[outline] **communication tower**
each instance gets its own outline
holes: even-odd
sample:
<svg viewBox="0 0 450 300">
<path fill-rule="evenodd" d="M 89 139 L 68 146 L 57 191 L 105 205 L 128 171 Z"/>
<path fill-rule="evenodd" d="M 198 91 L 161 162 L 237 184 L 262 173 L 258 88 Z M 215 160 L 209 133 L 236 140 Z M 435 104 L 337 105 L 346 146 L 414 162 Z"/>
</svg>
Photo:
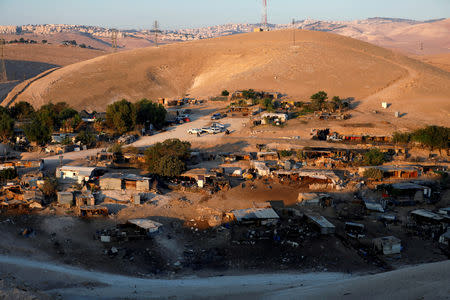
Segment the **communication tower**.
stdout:
<svg viewBox="0 0 450 300">
<path fill-rule="evenodd" d="M 5 43 L 6 43 L 4 39 L 0 39 L 0 82 L 6 82 L 8 81 L 7 77 L 6 68 L 4 57 L 4 47 Z"/>
<path fill-rule="evenodd" d="M 295 46 L 296 42 L 296 34 L 295 36 L 296 32 L 295 23 L 295 19 L 292 19 L 292 23 L 293 35 L 293 46 Z"/>
<path fill-rule="evenodd" d="M 113 50 L 113 51 L 117 51 L 118 43 L 117 45 L 118 34 L 118 30 L 116 29 L 112 29 L 111 32 L 111 46 Z"/>
<path fill-rule="evenodd" d="M 268 26 L 267 13 L 267 0 L 263 0 L 263 4 L 262 19 L 261 23 L 264 30 L 268 30 Z"/>
<path fill-rule="evenodd" d="M 154 38 L 155 46 L 158 47 L 158 33 L 159 33 L 163 32 L 159 29 L 159 25 L 158 21 L 154 21 L 153 28 L 151 31 L 153 34 L 154 32 Z"/>
</svg>

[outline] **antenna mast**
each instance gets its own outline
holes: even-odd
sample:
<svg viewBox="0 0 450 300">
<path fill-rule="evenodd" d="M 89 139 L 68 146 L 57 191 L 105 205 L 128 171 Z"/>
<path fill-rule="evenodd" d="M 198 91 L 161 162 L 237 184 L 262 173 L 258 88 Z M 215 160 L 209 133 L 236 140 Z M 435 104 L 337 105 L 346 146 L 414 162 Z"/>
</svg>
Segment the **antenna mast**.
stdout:
<svg viewBox="0 0 450 300">
<path fill-rule="evenodd" d="M 6 42 L 4 39 L 0 39 L 0 82 L 6 82 L 8 81 L 7 77 L 6 68 L 4 57 L 4 46 Z"/>
<path fill-rule="evenodd" d="M 263 0 L 263 5 L 262 22 L 263 28 L 266 30 L 268 30 L 268 26 L 267 13 L 267 0 Z"/>
<path fill-rule="evenodd" d="M 158 47 L 158 42 L 157 37 L 158 39 L 158 33 L 159 33 L 163 32 L 159 29 L 159 25 L 158 21 L 154 21 L 153 27 L 154 28 L 150 31 L 154 33 L 154 36 L 155 46 Z"/>
</svg>

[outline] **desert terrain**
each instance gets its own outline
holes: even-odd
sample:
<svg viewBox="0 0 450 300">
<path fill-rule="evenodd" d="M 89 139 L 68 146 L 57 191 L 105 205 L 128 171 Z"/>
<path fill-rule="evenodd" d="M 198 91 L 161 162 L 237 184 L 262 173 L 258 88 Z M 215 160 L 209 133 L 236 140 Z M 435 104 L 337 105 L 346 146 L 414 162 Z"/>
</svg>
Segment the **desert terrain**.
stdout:
<svg viewBox="0 0 450 300">
<path fill-rule="evenodd" d="M 401 111 L 409 119 L 423 123 L 448 124 L 449 109 L 450 77 L 449 72 L 431 65 L 367 43 L 333 34 L 309 31 L 297 31 L 297 46 L 292 46 L 290 30 L 245 34 L 220 38 L 167 45 L 157 48 L 146 48 L 116 53 L 73 64 L 57 70 L 34 81 L 26 87 L 17 86 L 1 104 L 8 105 L 28 99 L 36 108 L 48 102 L 66 101 L 74 107 L 101 111 L 110 103 L 125 98 L 132 102 L 142 98 L 156 99 L 160 97 L 181 98 L 186 96 L 204 98 L 218 95 L 222 89 L 235 90 L 249 88 L 282 92 L 287 100 L 307 101 L 310 95 L 319 90 L 325 90 L 331 95 L 338 95 L 342 98 L 353 98 L 356 111 L 361 113 L 361 118 L 372 118 L 371 113 L 379 108 L 381 102 L 388 102 L 392 111 Z"/>
</svg>

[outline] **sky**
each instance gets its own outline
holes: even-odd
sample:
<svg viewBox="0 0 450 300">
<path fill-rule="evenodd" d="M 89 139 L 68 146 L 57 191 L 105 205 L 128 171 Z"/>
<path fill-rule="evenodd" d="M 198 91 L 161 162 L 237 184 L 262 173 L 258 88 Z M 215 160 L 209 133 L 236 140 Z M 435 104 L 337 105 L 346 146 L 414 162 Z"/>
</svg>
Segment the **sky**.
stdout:
<svg viewBox="0 0 450 300">
<path fill-rule="evenodd" d="M 158 19 L 161 29 L 191 28 L 231 23 L 257 23 L 261 21 L 262 7 L 262 0 L 123 0 L 0 0 L 0 25 L 44 24 L 69 24 L 94 25 L 124 29 L 146 29 L 151 28 L 154 21 Z M 450 0 L 292 0 L 268 0 L 268 23 L 284 24 L 290 23 L 292 19 L 344 20 L 364 19 L 370 17 L 388 17 L 424 20 L 450 17 Z"/>
</svg>

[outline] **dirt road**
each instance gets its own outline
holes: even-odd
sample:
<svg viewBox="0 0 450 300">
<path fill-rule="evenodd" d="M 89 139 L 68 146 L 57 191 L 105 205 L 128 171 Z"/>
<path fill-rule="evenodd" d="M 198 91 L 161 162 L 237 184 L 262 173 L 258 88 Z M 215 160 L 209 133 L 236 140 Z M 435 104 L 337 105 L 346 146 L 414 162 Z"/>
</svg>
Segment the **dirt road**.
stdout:
<svg viewBox="0 0 450 300">
<path fill-rule="evenodd" d="M 200 278 L 196 277 L 176 279 L 152 279 L 136 278 L 90 271 L 72 267 L 45 262 L 34 261 L 26 258 L 20 258 L 0 255 L 0 274 L 13 273 L 16 278 L 25 282 L 34 288 L 54 296 L 61 295 L 63 299 L 111 299 L 124 298 L 145 299 L 161 298 L 186 299 L 226 299 L 232 297 L 236 299 L 296 299 L 300 297 L 306 299 L 445 299 L 449 299 L 450 291 L 450 275 L 447 271 L 450 266 L 450 261 L 441 262 L 410 267 L 390 272 L 373 275 L 359 276 L 353 276 L 337 273 L 279 274 L 265 274 Z"/>
</svg>

